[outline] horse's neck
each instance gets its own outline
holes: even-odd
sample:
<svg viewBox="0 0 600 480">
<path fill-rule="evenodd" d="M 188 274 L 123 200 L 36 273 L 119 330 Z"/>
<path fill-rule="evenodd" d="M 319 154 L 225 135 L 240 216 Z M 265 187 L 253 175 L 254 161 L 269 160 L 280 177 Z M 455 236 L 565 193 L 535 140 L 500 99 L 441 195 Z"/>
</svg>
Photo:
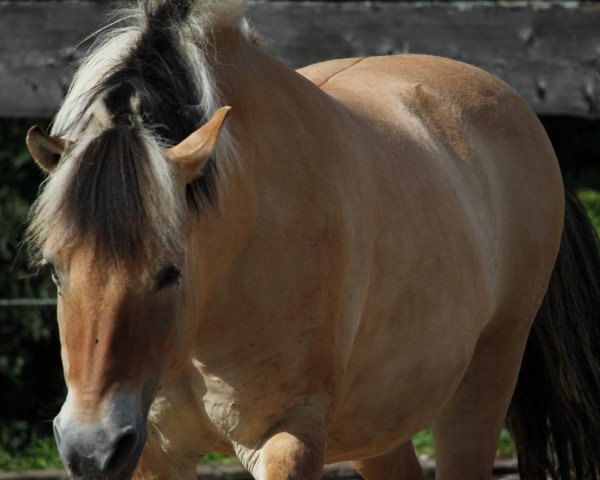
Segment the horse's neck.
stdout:
<svg viewBox="0 0 600 480">
<path fill-rule="evenodd" d="M 325 94 L 309 81 L 260 49 L 248 43 L 239 32 L 226 31 L 217 34 L 215 43 L 217 51 L 215 69 L 217 84 L 223 95 L 225 101 L 233 107 L 232 113 L 229 120 L 234 129 L 237 142 L 244 151 L 243 157 L 249 161 L 262 163 L 268 155 L 268 149 L 274 149 L 275 156 L 280 157 L 282 149 L 287 149 L 286 159 L 301 158 L 305 163 L 310 156 L 302 153 L 302 149 L 309 148 L 314 141 L 309 135 L 323 135 L 316 124 L 325 123 L 333 116 L 332 103 Z M 263 153 L 252 158 L 251 151 Z M 254 165 L 259 169 L 265 165 Z"/>
<path fill-rule="evenodd" d="M 233 108 L 226 121 L 226 126 L 234 142 L 238 159 L 217 157 L 216 162 L 224 161 L 233 163 L 217 167 L 227 174 L 217 179 L 224 184 L 219 193 L 218 207 L 221 214 L 211 216 L 211 220 L 202 227 L 191 231 L 189 243 L 196 246 L 190 249 L 195 252 L 213 252 L 208 258 L 200 254 L 199 277 L 205 283 L 207 278 L 218 288 L 219 283 L 228 275 L 233 259 L 246 249 L 246 244 L 251 241 L 257 217 L 264 214 L 264 209 L 257 213 L 266 184 L 276 184 L 281 189 L 289 168 L 284 163 L 297 164 L 299 144 L 308 142 L 299 138 L 302 133 L 298 131 L 298 107 L 310 97 L 312 84 L 305 85 L 308 81 L 248 43 L 239 32 L 227 31 L 215 32 L 214 40 L 204 54 L 210 63 L 216 85 L 220 92 L 222 106 L 228 105 Z M 209 288 L 204 288 L 203 294 L 209 295 Z"/>
<path fill-rule="evenodd" d="M 203 279 L 209 278 L 217 283 L 228 274 L 231 263 L 236 256 L 249 251 L 246 247 L 261 230 L 259 225 L 274 225 L 268 215 L 277 214 L 276 228 L 285 229 L 289 223 L 298 217 L 298 212 L 310 212 L 317 196 L 322 203 L 335 204 L 326 197 L 332 189 L 326 185 L 332 178 L 322 160 L 337 155 L 331 140 L 336 136 L 330 127 L 336 114 L 332 101 L 313 84 L 246 41 L 238 32 L 216 32 L 214 44 L 216 51 L 207 52 L 206 57 L 210 60 L 216 83 L 221 93 L 223 105 L 230 105 L 232 109 L 226 125 L 235 143 L 239 158 L 231 166 L 226 180 L 228 184 L 219 200 L 220 215 L 216 215 L 197 236 L 198 252 L 216 252 L 208 258 L 200 259 L 207 264 L 201 268 L 207 272 Z"/>
</svg>

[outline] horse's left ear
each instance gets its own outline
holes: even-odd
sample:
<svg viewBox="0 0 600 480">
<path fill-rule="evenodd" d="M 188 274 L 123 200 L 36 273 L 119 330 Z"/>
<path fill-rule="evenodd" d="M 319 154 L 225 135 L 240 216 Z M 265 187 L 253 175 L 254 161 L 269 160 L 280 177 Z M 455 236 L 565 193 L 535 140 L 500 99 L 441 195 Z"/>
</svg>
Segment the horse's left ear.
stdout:
<svg viewBox="0 0 600 480">
<path fill-rule="evenodd" d="M 26 143 L 31 155 L 39 166 L 48 173 L 52 173 L 55 169 L 66 147 L 66 140 L 62 138 L 51 136 L 46 133 L 37 125 L 30 128 L 26 137 Z"/>
<path fill-rule="evenodd" d="M 217 110 L 209 121 L 177 145 L 164 150 L 166 155 L 176 168 L 181 182 L 185 185 L 192 182 L 200 175 L 203 168 L 214 152 L 218 139 L 226 118 L 232 107 L 226 106 Z"/>
</svg>

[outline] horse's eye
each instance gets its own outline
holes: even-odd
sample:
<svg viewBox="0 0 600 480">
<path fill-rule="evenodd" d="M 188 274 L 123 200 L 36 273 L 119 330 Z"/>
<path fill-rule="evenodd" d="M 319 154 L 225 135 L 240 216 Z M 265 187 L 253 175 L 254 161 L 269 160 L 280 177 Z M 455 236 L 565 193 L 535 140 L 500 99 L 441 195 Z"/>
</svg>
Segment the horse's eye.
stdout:
<svg viewBox="0 0 600 480">
<path fill-rule="evenodd" d="M 55 286 L 60 287 L 60 277 L 56 270 L 56 269 L 53 265 L 51 268 L 51 275 L 52 281 L 57 285 Z"/>
<path fill-rule="evenodd" d="M 158 279 L 157 288 L 162 289 L 174 286 L 174 285 L 178 284 L 179 280 L 181 277 L 181 271 L 176 267 L 171 265 L 163 269 L 160 273 Z"/>
</svg>

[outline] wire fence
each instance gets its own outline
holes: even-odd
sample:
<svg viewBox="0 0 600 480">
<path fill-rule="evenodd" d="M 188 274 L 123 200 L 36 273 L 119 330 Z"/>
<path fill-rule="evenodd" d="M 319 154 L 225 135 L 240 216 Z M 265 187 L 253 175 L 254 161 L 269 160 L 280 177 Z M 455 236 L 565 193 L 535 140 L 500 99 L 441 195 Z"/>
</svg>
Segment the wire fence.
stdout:
<svg viewBox="0 0 600 480">
<path fill-rule="evenodd" d="M 14 299 L 0 299 L 0 307 L 13 307 L 44 306 L 54 306 L 58 303 L 55 298 L 18 298 Z"/>
</svg>

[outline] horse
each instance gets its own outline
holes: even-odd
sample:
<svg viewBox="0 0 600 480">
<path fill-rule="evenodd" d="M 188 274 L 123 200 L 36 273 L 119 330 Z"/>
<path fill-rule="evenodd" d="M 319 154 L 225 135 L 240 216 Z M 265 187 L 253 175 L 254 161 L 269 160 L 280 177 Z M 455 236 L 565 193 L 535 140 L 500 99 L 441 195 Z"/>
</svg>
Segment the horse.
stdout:
<svg viewBox="0 0 600 480">
<path fill-rule="evenodd" d="M 151 0 L 127 12 L 100 35 L 82 63 L 48 134 L 33 126 L 26 140 L 32 156 L 48 176 L 31 211 L 27 239 L 35 265 L 49 265 L 57 290 L 57 315 L 67 397 L 53 424 L 60 455 L 71 476 L 77 479 L 193 479 L 198 461 L 212 449 L 233 453 L 257 480 L 320 479 L 324 464 L 349 460 L 366 480 L 422 478 L 410 437 L 432 423 L 436 454 L 436 477 L 442 480 L 490 478 L 499 433 L 507 417 L 517 444 L 522 478 L 597 478 L 600 463 L 599 294 L 600 263 L 596 238 L 581 205 L 565 190 L 554 151 L 536 115 L 511 87 L 474 66 L 434 56 L 408 55 L 331 60 L 294 71 L 267 54 L 256 31 L 245 18 L 243 0 Z"/>
</svg>

